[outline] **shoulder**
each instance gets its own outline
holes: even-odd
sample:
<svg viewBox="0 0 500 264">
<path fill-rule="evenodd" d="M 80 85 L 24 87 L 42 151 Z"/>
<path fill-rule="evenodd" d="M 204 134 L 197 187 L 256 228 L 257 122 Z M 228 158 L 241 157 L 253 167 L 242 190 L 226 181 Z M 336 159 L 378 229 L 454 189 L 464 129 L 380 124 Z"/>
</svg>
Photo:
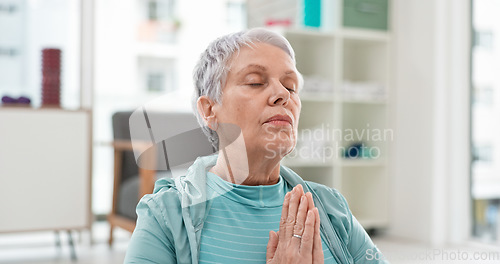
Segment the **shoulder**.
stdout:
<svg viewBox="0 0 500 264">
<path fill-rule="evenodd" d="M 179 192 L 175 184 L 175 179 L 166 177 L 158 179 L 155 183 L 153 193 L 145 195 L 143 198 L 145 201 L 159 203 L 157 204 L 162 204 L 168 202 L 169 204 L 179 202 L 180 204 Z"/>
<path fill-rule="evenodd" d="M 175 214 L 166 211 L 176 211 L 175 207 L 167 208 L 164 204 L 176 204 L 173 189 L 167 188 L 162 188 L 159 191 L 152 194 L 148 194 L 141 198 L 136 209 L 138 216 L 135 229 L 132 236 L 127 252 L 124 263 L 161 263 L 165 261 L 170 263 L 174 263 L 176 258 L 176 244 L 174 240 L 177 234 L 175 228 L 176 222 L 180 222 L 180 217 L 174 217 Z"/>
<path fill-rule="evenodd" d="M 152 194 L 147 194 L 141 198 L 138 204 L 137 209 L 137 213 L 140 218 L 142 214 L 146 214 L 154 217 L 161 222 L 171 222 L 171 218 L 175 216 L 181 216 L 181 206 L 180 202 L 179 193 L 175 186 L 175 181 L 171 178 L 162 178 L 157 180 L 155 184 L 154 191 Z"/>
<path fill-rule="evenodd" d="M 313 190 L 320 196 L 326 198 L 334 199 L 335 201 L 339 202 L 338 204 L 342 207 L 344 207 L 345 198 L 344 197 L 337 189 L 329 187 L 325 185 L 314 182 L 309 181 L 305 181 L 309 186 L 312 190 Z"/>
<path fill-rule="evenodd" d="M 334 227 L 338 230 L 343 238 L 347 238 L 349 233 L 352 228 L 352 214 L 350 210 L 346 199 L 337 189 L 333 188 L 314 182 L 306 181 L 306 183 L 309 187 L 318 197 L 322 207 L 323 207 L 329 218 Z"/>
</svg>

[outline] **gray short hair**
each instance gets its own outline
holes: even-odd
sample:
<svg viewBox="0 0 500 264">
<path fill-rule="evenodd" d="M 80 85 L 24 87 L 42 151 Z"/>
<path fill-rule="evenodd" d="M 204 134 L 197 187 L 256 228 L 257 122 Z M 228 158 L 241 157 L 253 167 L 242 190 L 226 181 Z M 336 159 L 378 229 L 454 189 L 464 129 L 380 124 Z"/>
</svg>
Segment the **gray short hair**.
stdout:
<svg viewBox="0 0 500 264">
<path fill-rule="evenodd" d="M 251 45 L 255 43 L 266 43 L 278 47 L 287 53 L 292 59 L 295 65 L 295 53 L 288 40 L 281 35 L 272 31 L 262 28 L 255 28 L 249 30 L 237 32 L 220 37 L 209 44 L 206 50 L 202 53 L 198 62 L 194 69 L 193 75 L 195 88 L 192 104 L 195 115 L 203 131 L 216 150 L 218 150 L 219 139 L 215 131 L 211 130 L 205 123 L 197 108 L 197 101 L 199 97 L 206 96 L 218 104 L 222 104 L 222 89 L 228 73 L 230 69 L 228 64 L 234 53 L 239 51 L 242 46 L 252 47 Z M 303 85 L 303 78 L 299 72 L 299 90 Z"/>
</svg>

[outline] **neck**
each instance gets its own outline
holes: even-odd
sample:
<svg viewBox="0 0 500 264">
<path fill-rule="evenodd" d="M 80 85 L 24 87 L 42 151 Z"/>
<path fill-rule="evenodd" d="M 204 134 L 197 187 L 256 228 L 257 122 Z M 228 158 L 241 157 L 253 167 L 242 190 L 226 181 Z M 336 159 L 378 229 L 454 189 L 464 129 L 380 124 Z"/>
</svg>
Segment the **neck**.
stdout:
<svg viewBox="0 0 500 264">
<path fill-rule="evenodd" d="M 262 151 L 253 151 L 246 149 L 242 149 L 236 145 L 230 145 L 220 149 L 219 155 L 216 164 L 210 171 L 225 180 L 232 183 L 243 185 L 269 185 L 278 183 L 279 180 L 280 164 L 281 157 L 269 158 L 272 156 L 263 154 Z"/>
</svg>

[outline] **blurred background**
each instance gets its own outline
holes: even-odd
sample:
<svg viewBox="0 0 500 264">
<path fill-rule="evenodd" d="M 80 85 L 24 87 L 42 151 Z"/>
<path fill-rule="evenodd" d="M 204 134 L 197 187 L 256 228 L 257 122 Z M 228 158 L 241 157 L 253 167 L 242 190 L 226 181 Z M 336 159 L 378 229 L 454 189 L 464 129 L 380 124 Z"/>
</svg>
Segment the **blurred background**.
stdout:
<svg viewBox="0 0 500 264">
<path fill-rule="evenodd" d="M 305 84 L 301 92 L 302 108 L 297 149 L 282 161 L 308 180 L 319 182 L 339 190 L 346 198 L 353 213 L 391 263 L 500 263 L 500 104 L 500 19 L 500 0 L 119 0 L 0 0 L 0 197 L 0 263 L 122 263 L 136 216 L 134 209 L 139 197 L 151 191 L 154 180 L 165 175 L 161 169 L 146 170 L 136 167 L 128 124 L 129 116 L 137 109 L 147 109 L 175 126 L 188 127 L 195 123 L 191 114 L 192 70 L 201 53 L 210 42 L 221 35 L 254 27 L 265 27 L 284 35 L 296 51 L 297 67 L 304 76 Z"/>
</svg>

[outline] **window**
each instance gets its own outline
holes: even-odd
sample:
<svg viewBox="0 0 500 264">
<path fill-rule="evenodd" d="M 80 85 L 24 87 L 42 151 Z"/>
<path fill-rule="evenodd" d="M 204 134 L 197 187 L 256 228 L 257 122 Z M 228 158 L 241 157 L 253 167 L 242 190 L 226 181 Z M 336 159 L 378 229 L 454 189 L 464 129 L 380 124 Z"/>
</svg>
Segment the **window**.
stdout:
<svg viewBox="0 0 500 264">
<path fill-rule="evenodd" d="M 471 174 L 473 209 L 473 235 L 481 240 L 488 242 L 500 242 L 500 118 L 500 78 L 498 71 L 500 64 L 500 45 L 495 37 L 500 35 L 500 21 L 497 16 L 500 11 L 500 0 L 472 0 L 473 13 L 472 26 L 474 33 L 472 52 L 472 79 L 471 131 L 472 155 Z"/>
</svg>

